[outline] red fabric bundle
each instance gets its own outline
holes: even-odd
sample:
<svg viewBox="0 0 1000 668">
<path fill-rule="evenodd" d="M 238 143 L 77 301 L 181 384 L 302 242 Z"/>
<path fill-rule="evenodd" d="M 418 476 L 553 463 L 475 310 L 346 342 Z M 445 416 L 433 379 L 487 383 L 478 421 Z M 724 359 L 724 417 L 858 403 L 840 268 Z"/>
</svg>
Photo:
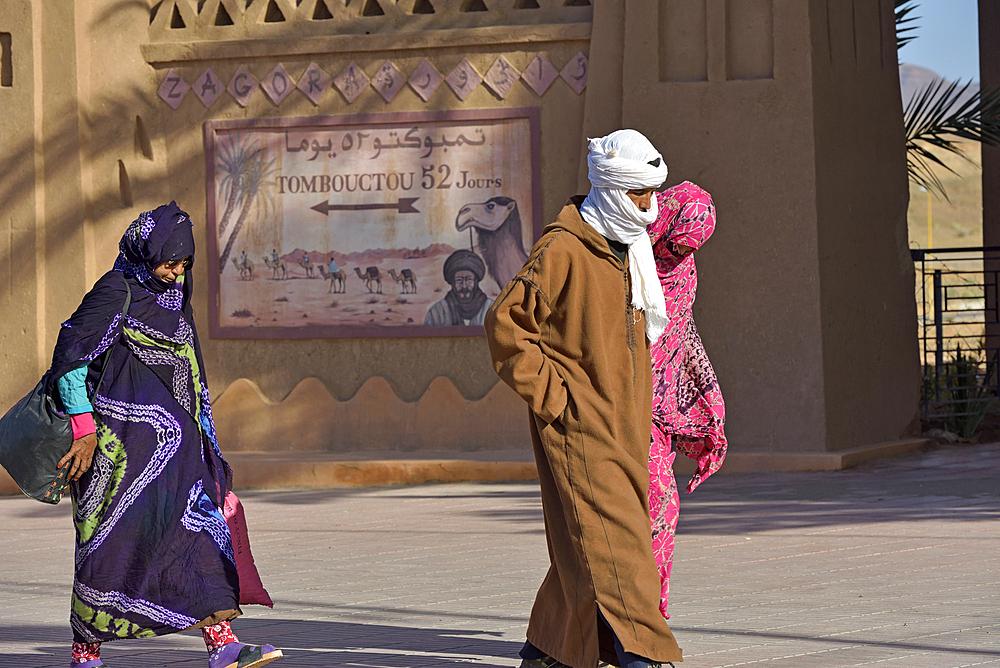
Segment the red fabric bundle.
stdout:
<svg viewBox="0 0 1000 668">
<path fill-rule="evenodd" d="M 240 583 L 239 604 L 258 604 L 273 608 L 273 603 L 268 593 L 263 586 L 251 552 L 244 511 L 242 504 L 235 494 L 231 491 L 227 491 L 224 502 L 223 513 L 231 534 L 234 556 Z"/>
</svg>

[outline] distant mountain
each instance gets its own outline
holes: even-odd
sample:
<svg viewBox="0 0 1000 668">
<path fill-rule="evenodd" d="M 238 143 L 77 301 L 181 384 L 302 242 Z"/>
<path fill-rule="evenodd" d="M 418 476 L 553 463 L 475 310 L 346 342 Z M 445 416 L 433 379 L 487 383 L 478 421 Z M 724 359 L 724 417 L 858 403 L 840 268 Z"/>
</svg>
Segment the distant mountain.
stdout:
<svg viewBox="0 0 1000 668">
<path fill-rule="evenodd" d="M 915 93 L 925 89 L 927 85 L 943 78 L 932 70 L 919 66 L 906 63 L 900 63 L 899 68 L 902 99 L 904 109 Z M 969 88 L 961 101 L 965 100 L 980 90 L 979 82 L 974 82 Z"/>
</svg>

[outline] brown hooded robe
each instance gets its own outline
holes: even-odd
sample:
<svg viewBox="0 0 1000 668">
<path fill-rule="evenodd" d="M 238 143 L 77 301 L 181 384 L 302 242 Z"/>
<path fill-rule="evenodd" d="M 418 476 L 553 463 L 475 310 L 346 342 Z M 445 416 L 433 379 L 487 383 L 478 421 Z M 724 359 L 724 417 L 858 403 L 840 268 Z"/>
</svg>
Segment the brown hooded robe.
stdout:
<svg viewBox="0 0 1000 668">
<path fill-rule="evenodd" d="M 523 268 L 502 292 L 488 312 L 485 323 L 494 369 L 529 404 L 531 433 L 540 481 L 550 568 L 536 596 L 527 633 L 528 640 L 544 653 L 574 668 L 593 668 L 600 659 L 618 665 L 612 638 L 598 622 L 598 606 L 626 651 L 658 662 L 681 661 L 681 651 L 658 608 L 660 584 L 652 550 L 647 496 L 652 394 L 651 361 L 642 312 L 632 309 L 628 267 L 615 256 L 604 237 L 582 220 L 578 208 L 584 197 L 573 197 L 553 223 L 547 225 Z"/>
</svg>

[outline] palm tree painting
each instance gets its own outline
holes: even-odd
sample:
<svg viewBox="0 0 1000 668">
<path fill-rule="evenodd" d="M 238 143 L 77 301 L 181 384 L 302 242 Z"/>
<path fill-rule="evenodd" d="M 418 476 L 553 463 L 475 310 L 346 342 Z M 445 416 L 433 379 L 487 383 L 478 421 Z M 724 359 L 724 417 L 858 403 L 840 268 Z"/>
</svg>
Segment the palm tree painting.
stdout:
<svg viewBox="0 0 1000 668">
<path fill-rule="evenodd" d="M 221 144 L 217 166 L 220 176 L 219 182 L 220 196 L 227 204 L 218 225 L 220 243 L 234 213 L 239 207 L 239 213 L 219 260 L 219 273 L 223 272 L 236 240 L 253 210 L 257 219 L 265 216 L 275 207 L 272 192 L 275 184 L 273 178 L 276 171 L 274 158 L 269 158 L 266 150 L 253 141 L 241 137 L 237 132 Z"/>
<path fill-rule="evenodd" d="M 218 225 L 218 233 L 220 237 L 224 234 L 233 212 L 238 205 L 242 204 L 242 197 L 243 193 L 242 180 L 250 162 L 257 159 L 264 149 L 258 148 L 256 142 L 250 143 L 250 139 L 242 137 L 238 132 L 229 135 L 226 141 L 220 143 L 217 166 L 220 177 L 219 182 L 220 195 L 222 200 L 226 201 L 226 207 Z"/>
</svg>

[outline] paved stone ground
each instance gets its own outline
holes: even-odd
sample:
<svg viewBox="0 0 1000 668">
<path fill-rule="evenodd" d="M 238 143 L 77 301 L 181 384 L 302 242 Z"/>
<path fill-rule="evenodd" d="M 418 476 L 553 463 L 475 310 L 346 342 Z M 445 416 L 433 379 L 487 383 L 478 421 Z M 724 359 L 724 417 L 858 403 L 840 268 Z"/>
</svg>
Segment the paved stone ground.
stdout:
<svg viewBox="0 0 1000 668">
<path fill-rule="evenodd" d="M 836 473 L 718 476 L 684 498 L 671 603 L 672 624 L 690 667 L 830 668 L 856 666 L 907 668 L 1000 667 L 1000 445 L 951 447 Z M 257 562 L 277 605 L 271 610 L 251 605 L 233 627 L 245 641 L 269 641 L 285 649 L 287 658 L 275 666 L 412 668 L 475 665 L 490 667 L 515 666 L 532 598 L 547 565 L 538 493 L 534 484 L 513 483 L 243 494 Z M 72 551 L 69 503 L 53 508 L 20 498 L 1 498 L 0 509 L 0 665 L 21 668 L 65 666 L 70 635 L 66 622 Z M 126 641 L 106 646 L 103 657 L 113 668 L 206 666 L 200 635 L 184 634 L 143 641 Z"/>
</svg>

